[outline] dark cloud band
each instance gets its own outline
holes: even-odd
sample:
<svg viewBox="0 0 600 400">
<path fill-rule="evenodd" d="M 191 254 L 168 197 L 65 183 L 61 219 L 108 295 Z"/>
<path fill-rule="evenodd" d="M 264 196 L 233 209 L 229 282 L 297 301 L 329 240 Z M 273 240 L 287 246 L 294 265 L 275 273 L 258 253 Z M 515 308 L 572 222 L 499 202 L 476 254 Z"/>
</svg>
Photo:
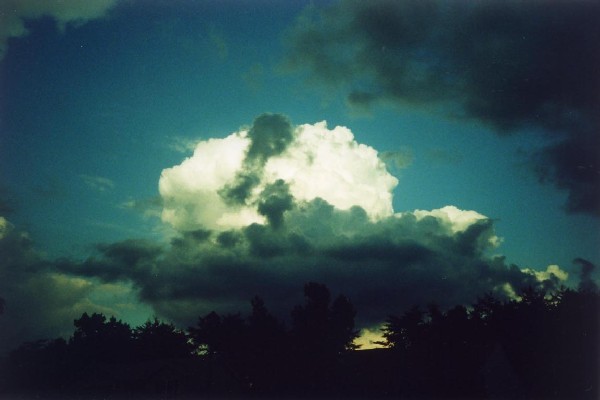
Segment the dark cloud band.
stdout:
<svg viewBox="0 0 600 400">
<path fill-rule="evenodd" d="M 368 107 L 379 102 L 425 106 L 454 117 L 475 119 L 485 123 L 501 134 L 509 134 L 521 128 L 540 127 L 559 143 L 543 150 L 537 159 L 537 170 L 544 179 L 569 192 L 567 211 L 598 214 L 600 210 L 600 28 L 596 16 L 600 14 L 600 4 L 596 1 L 555 1 L 545 2 L 497 1 L 471 2 L 373 0 L 369 1 L 342 1 L 323 8 L 311 8 L 301 17 L 289 36 L 286 66 L 294 70 L 307 71 L 309 80 L 346 88 L 351 106 Z"/>
<path fill-rule="evenodd" d="M 79 264 L 60 264 L 56 267 L 62 271 L 112 282 L 128 280 L 140 289 L 141 300 L 152 305 L 166 317 L 183 324 L 192 323 L 197 316 L 215 309 L 222 312 L 244 308 L 254 295 L 260 294 L 283 316 L 298 299 L 296 288 L 309 281 L 319 281 L 351 298 L 359 311 L 358 319 L 364 324 L 379 323 L 389 313 L 404 309 L 414 304 L 434 301 L 441 306 L 472 302 L 485 292 L 493 292 L 501 297 L 528 286 L 556 285 L 560 282 L 542 281 L 514 266 L 506 265 L 503 258 L 489 256 L 494 236 L 493 221 L 486 219 L 475 221 L 463 229 L 455 231 L 439 218 L 432 216 L 418 217 L 411 213 L 393 216 L 377 222 L 370 221 L 364 211 L 357 208 L 344 211 L 333 208 L 322 199 L 300 204 L 290 203 L 284 185 L 276 185 L 265 202 L 269 225 L 253 224 L 241 229 L 219 233 L 206 231 L 184 233 L 165 249 L 147 242 L 129 241 L 99 247 L 99 256 Z"/>
</svg>

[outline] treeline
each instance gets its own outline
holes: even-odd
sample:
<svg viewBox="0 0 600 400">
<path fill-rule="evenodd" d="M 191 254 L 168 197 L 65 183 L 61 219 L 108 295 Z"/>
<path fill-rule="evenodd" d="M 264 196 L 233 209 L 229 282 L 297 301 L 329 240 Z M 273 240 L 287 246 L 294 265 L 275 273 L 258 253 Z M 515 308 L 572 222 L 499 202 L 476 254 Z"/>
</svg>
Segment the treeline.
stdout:
<svg viewBox="0 0 600 400">
<path fill-rule="evenodd" d="M 289 395 L 308 395 L 324 393 L 341 354 L 357 347 L 352 344 L 358 333 L 354 328 L 355 308 L 343 294 L 332 300 L 330 292 L 325 285 L 312 282 L 304 286 L 305 304 L 294 307 L 291 313 L 291 326 L 288 328 L 268 311 L 262 299 L 256 296 L 251 302 L 252 312 L 246 319 L 238 314 L 220 315 L 214 312 L 198 319 L 197 325 L 182 331 L 169 324 L 154 320 L 132 329 L 128 324 L 100 314 L 84 315 L 74 321 L 75 331 L 68 341 L 62 338 L 25 343 L 10 354 L 4 373 L 0 372 L 0 394 L 30 398 L 133 398 L 206 396 Z"/>
<path fill-rule="evenodd" d="M 391 315 L 384 327 L 385 344 L 389 346 L 397 363 L 391 370 L 396 375 L 394 391 L 409 397 L 495 398 L 510 399 L 598 399 L 598 381 L 600 377 L 599 325 L 600 297 L 596 289 L 575 291 L 564 288 L 552 294 L 527 289 L 520 293 L 520 299 L 502 303 L 489 294 L 481 298 L 472 307 L 457 306 L 445 312 L 432 304 L 425 310 L 415 307 L 399 317 Z"/>
<path fill-rule="evenodd" d="M 184 331 L 155 319 L 133 329 L 121 321 L 98 314 L 84 314 L 74 322 L 75 330 L 69 340 L 57 339 L 26 343 L 12 352 L 1 375 L 4 380 L 1 395 L 23 398 L 219 398 L 223 397 L 314 398 L 348 397 L 357 398 L 428 398 L 597 399 L 600 355 L 598 344 L 600 296 L 597 290 L 560 290 L 551 294 L 529 289 L 522 292 L 519 300 L 502 302 L 487 294 L 470 307 L 458 306 L 445 311 L 432 304 L 425 309 L 415 307 L 398 316 L 390 316 L 383 328 L 385 349 L 356 351 L 355 308 L 345 296 L 333 298 L 325 285 L 310 282 L 304 286 L 305 303 L 292 308 L 289 327 L 272 315 L 258 296 L 251 300 L 252 311 L 246 318 L 239 314 L 220 315 L 214 312 L 199 318 L 197 324 Z"/>
</svg>

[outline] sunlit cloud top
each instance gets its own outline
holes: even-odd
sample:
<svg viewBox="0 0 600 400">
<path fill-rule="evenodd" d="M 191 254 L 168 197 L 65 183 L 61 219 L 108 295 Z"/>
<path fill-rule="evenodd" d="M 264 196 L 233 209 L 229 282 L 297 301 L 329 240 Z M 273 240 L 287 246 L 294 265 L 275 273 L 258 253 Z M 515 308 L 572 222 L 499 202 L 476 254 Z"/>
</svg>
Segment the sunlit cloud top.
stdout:
<svg viewBox="0 0 600 400">
<path fill-rule="evenodd" d="M 326 122 L 296 126 L 287 125 L 279 126 L 280 117 L 276 115 L 264 115 L 257 118 L 253 127 L 248 130 L 243 129 L 222 139 L 211 139 L 197 144 L 193 155 L 177 166 L 163 170 L 159 184 L 159 190 L 165 204 L 161 219 L 182 230 L 190 230 L 202 227 L 220 230 L 248 225 L 252 223 L 265 223 L 268 217 L 264 211 L 264 200 L 277 182 L 281 182 L 296 202 L 305 202 L 320 198 L 342 211 L 355 206 L 362 207 L 373 221 L 392 215 L 392 193 L 398 182 L 387 170 L 376 150 L 369 146 L 357 143 L 351 131 L 344 127 L 328 128 Z M 279 141 L 288 129 L 291 136 L 285 141 Z"/>
</svg>

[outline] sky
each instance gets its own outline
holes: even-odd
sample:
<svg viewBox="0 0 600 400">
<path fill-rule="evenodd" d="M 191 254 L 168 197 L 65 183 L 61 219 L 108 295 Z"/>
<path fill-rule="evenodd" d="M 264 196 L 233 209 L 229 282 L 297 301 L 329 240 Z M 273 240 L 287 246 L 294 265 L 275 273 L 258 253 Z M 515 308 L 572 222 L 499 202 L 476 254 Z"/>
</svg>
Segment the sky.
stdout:
<svg viewBox="0 0 600 400">
<path fill-rule="evenodd" d="M 599 13 L 599 2 L 439 1 L 191 1 L 128 0 L 60 1 L 8 0 L 0 3 L 0 295 L 6 302 L 0 321 L 1 352 L 27 340 L 71 334 L 73 320 L 85 312 L 103 312 L 135 325 L 155 316 L 186 328 L 207 312 L 248 312 L 251 297 L 261 295 L 270 309 L 283 318 L 302 298 L 302 286 L 309 281 L 323 282 L 335 293 L 347 294 L 357 309 L 357 327 L 373 333 L 390 313 L 400 313 L 415 304 L 467 305 L 485 293 L 514 299 L 522 287 L 576 287 L 598 281 L 600 194 L 600 27 L 593 17 Z"/>
</svg>

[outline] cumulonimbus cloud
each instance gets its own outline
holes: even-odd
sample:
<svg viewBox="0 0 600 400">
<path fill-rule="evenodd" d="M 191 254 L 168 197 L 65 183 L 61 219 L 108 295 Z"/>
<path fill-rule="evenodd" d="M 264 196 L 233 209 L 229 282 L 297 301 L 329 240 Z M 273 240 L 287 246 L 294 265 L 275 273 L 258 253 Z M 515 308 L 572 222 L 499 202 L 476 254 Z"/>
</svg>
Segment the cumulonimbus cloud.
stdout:
<svg viewBox="0 0 600 400">
<path fill-rule="evenodd" d="M 320 281 L 352 298 L 360 312 L 359 319 L 365 324 L 381 322 L 387 314 L 414 304 L 433 301 L 443 305 L 470 302 L 486 291 L 509 297 L 525 286 L 553 286 L 566 279 L 564 271 L 554 268 L 541 275 L 506 264 L 503 258 L 494 254 L 501 241 L 494 233 L 493 221 L 480 213 L 447 206 L 439 209 L 395 213 L 392 207 L 392 193 L 398 182 L 387 170 L 381 155 L 373 148 L 356 142 L 351 131 L 342 127 L 328 128 L 325 122 L 295 126 L 282 115 L 265 114 L 258 117 L 249 129 L 242 129 L 224 138 L 199 141 L 193 154 L 179 165 L 163 170 L 158 187 L 163 200 L 162 219 L 179 233 L 166 248 L 142 241 L 129 241 L 98 247 L 98 255 L 78 265 L 64 263 L 57 267 L 63 272 L 98 277 L 109 282 L 130 280 L 139 288 L 141 299 L 153 306 L 158 313 L 182 324 L 191 323 L 197 315 L 213 310 L 228 311 L 246 308 L 248 298 L 260 293 L 282 315 L 298 300 L 298 289 L 307 281 Z"/>
<path fill-rule="evenodd" d="M 159 190 L 164 202 L 162 219 L 179 230 L 192 230 L 200 228 L 223 229 L 264 222 L 265 215 L 256 207 L 262 202 L 264 208 L 264 197 L 280 180 L 286 183 L 290 195 L 297 201 L 309 201 L 319 197 L 340 209 L 348 209 L 353 206 L 361 206 L 371 218 L 378 219 L 392 214 L 392 192 L 398 181 L 388 171 L 374 148 L 356 142 L 351 131 L 343 126 L 329 130 L 325 122 L 292 127 L 283 116 L 266 114 L 258 117 L 249 130 L 242 129 L 222 139 L 212 139 L 198 143 L 192 156 L 179 165 L 163 170 L 159 183 Z"/>
<path fill-rule="evenodd" d="M 355 141 L 352 132 L 346 128 L 328 129 L 325 123 L 293 126 L 283 117 L 269 114 L 261 123 L 270 122 L 292 134 L 277 151 L 265 150 L 258 167 L 247 159 L 256 136 L 242 130 L 223 138 L 198 142 L 194 154 L 177 166 L 164 170 L 160 180 L 160 192 L 163 199 L 163 220 L 174 228 L 175 234 L 168 244 L 136 239 L 97 245 L 94 254 L 83 260 L 48 260 L 35 250 L 27 237 L 0 216 L 0 261 L 0 296 L 6 299 L 6 313 L 0 319 L 0 326 L 10 326 L 15 337 L 20 329 L 30 335 L 39 332 L 59 332 L 57 328 L 68 329 L 72 318 L 83 311 L 102 310 L 102 304 L 93 303 L 92 292 L 108 287 L 133 288 L 141 302 L 152 307 L 157 316 L 168 319 L 183 327 L 193 325 L 198 317 L 211 311 L 226 312 L 247 311 L 250 298 L 260 294 L 275 314 L 285 319 L 294 304 L 301 302 L 301 288 L 308 281 L 323 282 L 334 292 L 347 294 L 357 308 L 359 327 L 377 326 L 391 313 L 400 313 L 412 305 L 435 302 L 442 307 L 471 303 L 479 296 L 490 292 L 501 298 L 516 297 L 520 289 L 528 287 L 555 288 L 567 280 L 567 274 L 558 265 L 539 271 L 506 264 L 504 258 L 495 254 L 501 241 L 495 234 L 493 220 L 477 212 L 447 206 L 439 209 L 393 212 L 390 196 L 398 181 L 389 174 L 376 151 Z M 257 180 L 242 203 L 228 201 L 223 190 L 245 172 L 245 167 Z M 578 261 L 585 269 L 586 282 L 593 280 L 587 261 Z M 40 306 L 40 301 L 52 297 L 46 308 Z M 276 140 L 281 131 L 275 130 L 268 134 Z"/>
<path fill-rule="evenodd" d="M 541 180 L 549 182 L 568 192 L 567 211 L 600 214 L 600 84 L 600 52 L 598 44 L 600 29 L 596 16 L 600 14 L 600 3 L 593 1 L 575 1 L 526 2 L 518 1 L 450 2 L 438 0 L 384 0 L 364 1 L 344 0 L 321 7 L 311 7 L 298 20 L 288 37 L 289 51 L 283 66 L 295 71 L 305 71 L 310 81 L 336 86 L 346 91 L 348 103 L 356 107 L 367 107 L 382 102 L 426 107 L 454 117 L 475 119 L 488 125 L 504 136 L 524 128 L 541 128 L 552 143 L 534 155 L 535 168 Z"/>
</svg>

